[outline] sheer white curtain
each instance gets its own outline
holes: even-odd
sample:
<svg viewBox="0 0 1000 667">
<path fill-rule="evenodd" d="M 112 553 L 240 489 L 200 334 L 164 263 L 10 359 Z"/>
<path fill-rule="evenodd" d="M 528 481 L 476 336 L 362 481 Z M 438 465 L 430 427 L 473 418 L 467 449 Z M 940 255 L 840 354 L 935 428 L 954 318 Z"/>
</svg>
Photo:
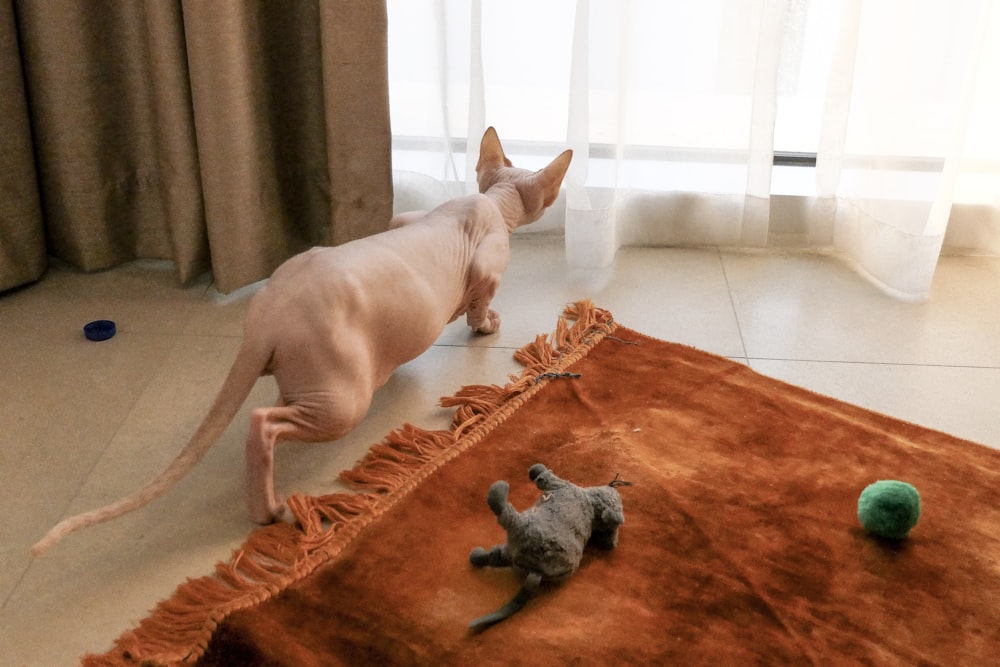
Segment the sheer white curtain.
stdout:
<svg viewBox="0 0 1000 667">
<path fill-rule="evenodd" d="M 1000 11 L 991 0 L 545 0 L 389 0 L 390 92 L 398 209 L 426 208 L 476 186 L 471 174 L 484 127 L 495 125 L 515 165 L 539 168 L 567 144 L 575 151 L 564 198 L 535 229 L 565 232 L 567 261 L 574 266 L 607 266 L 620 245 L 688 245 L 804 247 L 838 251 L 881 287 L 902 298 L 926 298 L 942 247 L 992 254 L 1000 253 L 1000 51 Z M 816 166 L 772 166 L 775 152 L 816 155 Z"/>
</svg>

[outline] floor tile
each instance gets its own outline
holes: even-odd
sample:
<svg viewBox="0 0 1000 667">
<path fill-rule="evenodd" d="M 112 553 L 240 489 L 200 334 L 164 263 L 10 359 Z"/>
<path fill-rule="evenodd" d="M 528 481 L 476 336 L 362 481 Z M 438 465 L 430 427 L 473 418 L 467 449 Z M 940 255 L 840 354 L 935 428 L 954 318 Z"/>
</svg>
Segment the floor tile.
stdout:
<svg viewBox="0 0 1000 667">
<path fill-rule="evenodd" d="M 172 264 L 162 261 L 142 260 L 129 263 L 112 270 L 86 274 L 55 264 L 38 283 L 14 291 L 0 297 L 0 332 L 12 327 L 35 332 L 46 330 L 66 332 L 82 337 L 82 327 L 91 320 L 108 319 L 116 322 L 118 330 L 157 334 L 181 333 L 187 325 L 189 317 L 209 286 L 207 274 L 186 288 L 179 287 Z"/>
<path fill-rule="evenodd" d="M 843 263 L 829 256 L 806 254 L 782 254 L 725 253 L 723 259 L 748 358 L 760 358 L 997 367 L 1000 356 L 1000 262 L 983 258 L 943 258 L 935 279 L 932 299 L 923 303 L 906 303 L 883 294 Z"/>
<path fill-rule="evenodd" d="M 171 337 L 128 333 L 97 344 L 73 335 L 66 341 L 60 334 L 28 336 L 22 332 L 5 330 L 0 335 L 0 363 L 4 379 L 0 384 L 0 463 L 0 482 L 4 491 L 0 495 L 0 543 L 7 554 L 0 569 L 0 600 L 5 599 L 19 580 L 23 568 L 29 561 L 27 548 L 45 527 L 55 521 L 72 501 L 110 441 L 128 417 L 139 395 L 177 342 Z"/>
<path fill-rule="evenodd" d="M 549 321 L 568 303 L 586 298 L 611 311 L 620 324 L 658 338 L 689 344 L 721 355 L 740 357 L 744 354 L 721 263 L 716 252 L 682 249 L 622 248 L 614 266 L 604 269 L 575 269 L 566 264 L 562 239 L 516 240 L 512 245 L 511 263 L 493 304 L 502 317 L 501 331 L 494 336 L 472 337 L 461 327 L 450 327 L 442 341 L 453 344 L 492 345 L 519 347 L 536 334 L 540 323 L 550 326 Z"/>
<path fill-rule="evenodd" d="M 997 399 L 1000 395 L 1000 368 L 981 368 L 834 362 L 812 362 L 750 359 L 750 366 L 761 373 L 835 398 L 995 448 L 1000 448 L 1000 413 L 997 409 Z"/>
</svg>

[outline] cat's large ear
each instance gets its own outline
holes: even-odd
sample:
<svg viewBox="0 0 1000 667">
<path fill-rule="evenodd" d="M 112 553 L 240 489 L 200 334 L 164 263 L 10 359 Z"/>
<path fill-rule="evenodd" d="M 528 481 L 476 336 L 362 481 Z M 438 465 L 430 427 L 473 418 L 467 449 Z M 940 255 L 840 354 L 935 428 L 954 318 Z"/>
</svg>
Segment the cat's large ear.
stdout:
<svg viewBox="0 0 1000 667">
<path fill-rule="evenodd" d="M 482 171 L 485 167 L 497 168 L 501 166 L 511 167 L 512 163 L 507 157 L 504 152 L 496 131 L 491 125 L 485 132 L 481 142 L 479 159 L 476 169 L 477 173 Z"/>
<path fill-rule="evenodd" d="M 566 150 L 558 156 L 547 166 L 536 173 L 537 182 L 541 185 L 543 191 L 544 203 L 544 207 L 550 206 L 558 197 L 561 185 L 572 159 L 573 150 Z"/>
</svg>

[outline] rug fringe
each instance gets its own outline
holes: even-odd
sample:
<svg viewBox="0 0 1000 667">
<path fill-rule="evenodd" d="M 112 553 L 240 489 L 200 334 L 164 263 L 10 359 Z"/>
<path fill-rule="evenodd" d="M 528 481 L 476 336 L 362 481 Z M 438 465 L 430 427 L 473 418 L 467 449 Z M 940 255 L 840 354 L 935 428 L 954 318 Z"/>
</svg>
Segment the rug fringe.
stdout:
<svg viewBox="0 0 1000 667">
<path fill-rule="evenodd" d="M 440 399 L 442 407 L 456 407 L 450 430 L 430 431 L 408 424 L 390 433 L 383 442 L 372 446 L 366 456 L 351 470 L 340 475 L 358 491 L 317 496 L 293 495 L 286 500 L 299 525 L 277 524 L 255 530 L 227 562 L 217 564 L 213 575 L 188 580 L 134 629 L 117 638 L 114 650 L 102 655 L 88 655 L 83 658 L 84 667 L 117 667 L 123 665 L 167 665 L 194 664 L 204 653 L 217 627 L 230 613 L 262 603 L 340 554 L 356 535 L 447 462 L 471 448 L 547 384 L 543 375 L 561 372 L 586 355 L 590 349 L 617 328 L 610 313 L 584 300 L 568 305 L 551 336 L 541 335 L 514 353 L 514 358 L 525 367 L 519 375 L 511 375 L 507 385 L 476 385 L 463 387 L 453 396 Z"/>
</svg>

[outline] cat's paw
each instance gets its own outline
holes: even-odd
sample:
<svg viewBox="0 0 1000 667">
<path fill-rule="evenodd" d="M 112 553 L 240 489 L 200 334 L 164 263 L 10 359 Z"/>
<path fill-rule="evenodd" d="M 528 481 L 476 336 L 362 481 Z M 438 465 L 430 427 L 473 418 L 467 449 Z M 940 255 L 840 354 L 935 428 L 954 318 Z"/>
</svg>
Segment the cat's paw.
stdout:
<svg viewBox="0 0 1000 667">
<path fill-rule="evenodd" d="M 278 522 L 293 523 L 297 523 L 294 515 L 283 500 L 278 499 L 274 502 L 266 505 L 262 504 L 251 508 L 250 513 L 250 518 L 256 523 L 263 525 L 267 525 Z"/>
<path fill-rule="evenodd" d="M 293 525 L 297 523 L 297 519 L 285 502 L 279 502 L 272 512 L 274 523 L 287 523 Z"/>
<path fill-rule="evenodd" d="M 500 329 L 500 315 L 495 310 L 489 309 L 484 322 L 480 326 L 475 329 L 476 333 L 487 335 L 495 333 Z"/>
</svg>

